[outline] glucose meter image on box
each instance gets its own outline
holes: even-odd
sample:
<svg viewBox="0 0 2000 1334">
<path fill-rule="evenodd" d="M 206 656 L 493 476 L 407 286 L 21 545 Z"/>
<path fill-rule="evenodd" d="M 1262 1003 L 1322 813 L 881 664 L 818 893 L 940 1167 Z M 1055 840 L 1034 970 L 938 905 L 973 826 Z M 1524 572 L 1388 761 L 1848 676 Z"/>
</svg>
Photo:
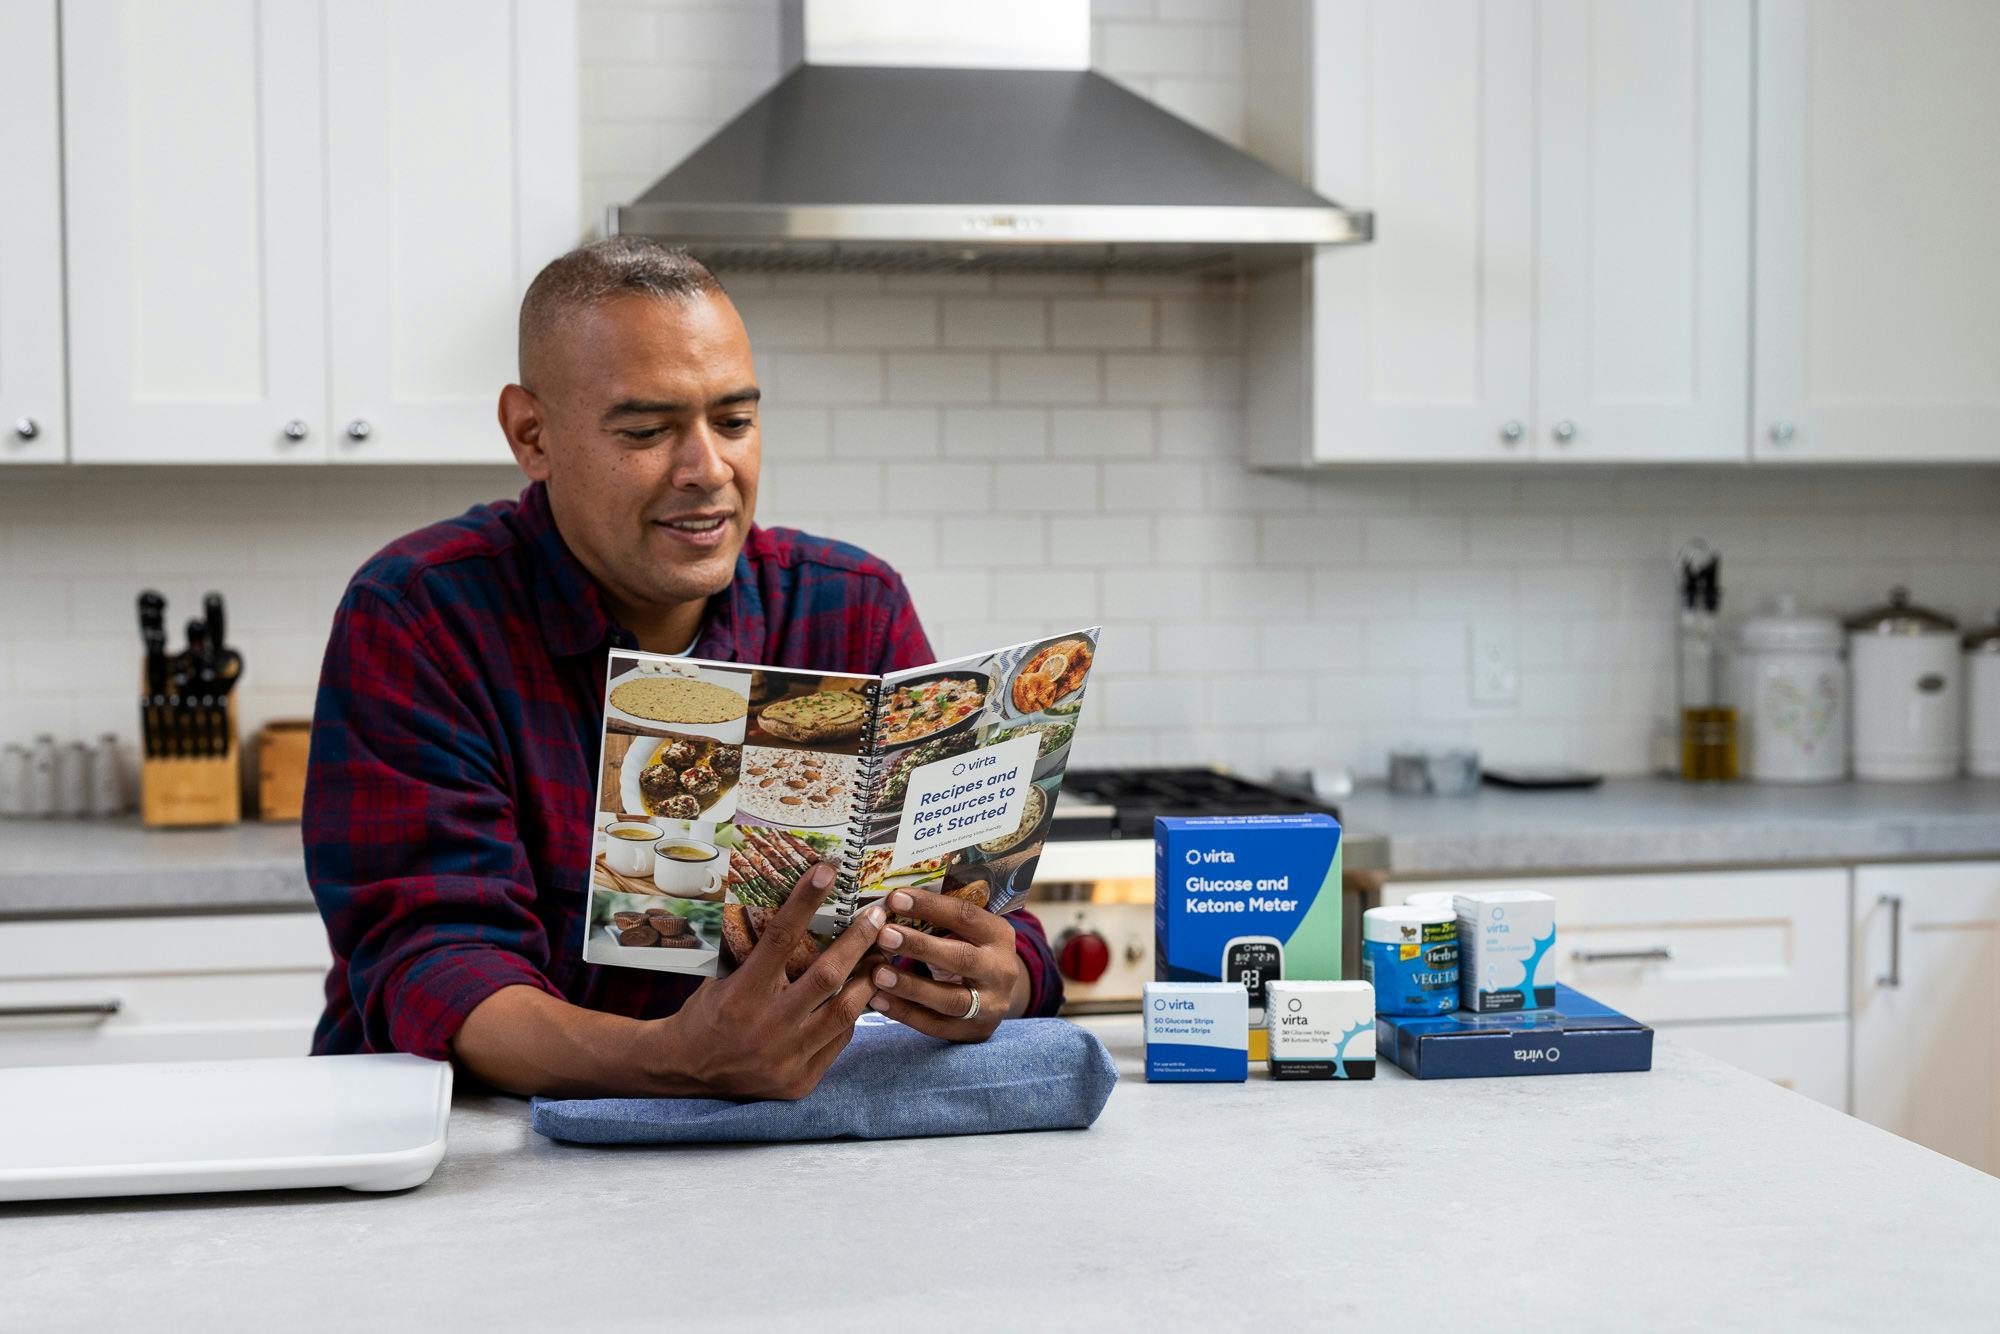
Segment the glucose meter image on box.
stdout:
<svg viewBox="0 0 2000 1334">
<path fill-rule="evenodd" d="M 1269 981 L 1283 979 L 1283 944 L 1271 935 L 1236 936 L 1225 943 L 1220 970 L 1221 980 L 1241 983 L 1249 993 L 1249 1002 L 1252 1007 L 1260 1007 L 1266 1004 L 1266 988 Z"/>
</svg>

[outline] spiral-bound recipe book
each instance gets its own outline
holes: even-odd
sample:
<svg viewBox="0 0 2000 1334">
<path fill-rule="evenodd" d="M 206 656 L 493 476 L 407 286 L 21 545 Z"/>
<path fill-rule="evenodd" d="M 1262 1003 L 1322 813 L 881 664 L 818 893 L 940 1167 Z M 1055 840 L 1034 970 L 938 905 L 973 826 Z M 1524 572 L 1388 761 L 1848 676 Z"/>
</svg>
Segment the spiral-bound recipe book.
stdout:
<svg viewBox="0 0 2000 1334">
<path fill-rule="evenodd" d="M 739 965 L 800 876 L 821 860 L 838 867 L 835 889 L 787 966 L 795 976 L 869 902 L 901 887 L 927 888 L 999 913 L 1019 908 L 1027 896 L 1077 726 L 1099 634 L 1095 627 L 882 676 L 824 673 L 622 651 L 610 654 L 584 953 L 586 961 L 708 976 Z"/>
</svg>

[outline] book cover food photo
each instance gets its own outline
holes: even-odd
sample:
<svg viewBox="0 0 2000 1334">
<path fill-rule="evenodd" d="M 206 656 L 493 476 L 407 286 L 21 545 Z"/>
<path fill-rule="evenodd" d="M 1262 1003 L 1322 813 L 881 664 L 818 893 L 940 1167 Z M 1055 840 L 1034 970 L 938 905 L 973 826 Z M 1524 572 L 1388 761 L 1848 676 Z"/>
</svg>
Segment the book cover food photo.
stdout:
<svg viewBox="0 0 2000 1334">
<path fill-rule="evenodd" d="M 835 675 L 626 651 L 609 655 L 584 954 L 586 961 L 714 977 L 741 963 L 800 875 L 822 860 L 839 868 L 835 887 L 785 969 L 798 977 L 865 905 L 901 887 L 933 889 L 995 912 L 1010 912 L 1025 902 L 1073 740 L 1100 632 L 1094 627 L 884 676 Z"/>
</svg>

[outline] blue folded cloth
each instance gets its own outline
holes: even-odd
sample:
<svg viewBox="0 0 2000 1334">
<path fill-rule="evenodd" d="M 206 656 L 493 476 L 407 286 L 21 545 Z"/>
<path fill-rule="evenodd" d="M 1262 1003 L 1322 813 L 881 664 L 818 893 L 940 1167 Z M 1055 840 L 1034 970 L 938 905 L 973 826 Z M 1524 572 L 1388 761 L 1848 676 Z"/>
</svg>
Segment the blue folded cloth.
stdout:
<svg viewBox="0 0 2000 1334">
<path fill-rule="evenodd" d="M 1096 1120 L 1118 1078 L 1111 1058 L 1095 1036 L 1062 1019 L 1033 1018 L 1006 1021 L 984 1044 L 956 1044 L 934 1039 L 895 1022 L 863 1022 L 813 1093 L 797 1101 L 738 1102 L 693 1098 L 533 1099 L 534 1130 L 553 1139 L 585 1143 L 787 1142 L 844 1138 L 882 1139 L 1086 1127 Z"/>
</svg>

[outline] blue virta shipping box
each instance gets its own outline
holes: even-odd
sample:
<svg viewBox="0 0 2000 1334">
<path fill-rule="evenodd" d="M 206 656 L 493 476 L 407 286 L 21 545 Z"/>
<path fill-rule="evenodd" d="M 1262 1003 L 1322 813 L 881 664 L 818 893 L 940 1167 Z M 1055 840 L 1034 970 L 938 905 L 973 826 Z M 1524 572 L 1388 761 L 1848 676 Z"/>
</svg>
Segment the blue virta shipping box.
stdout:
<svg viewBox="0 0 2000 1334">
<path fill-rule="evenodd" d="M 1335 981 L 1341 978 L 1342 896 L 1341 827 L 1329 814 L 1271 816 L 1161 817 L 1155 820 L 1155 978 L 1162 981 L 1242 983 L 1250 997 L 1250 1060 L 1266 1060 L 1269 1036 L 1263 1022 L 1266 983 L 1276 979 Z"/>
<path fill-rule="evenodd" d="M 1433 1016 L 1381 1016 L 1377 1018 L 1377 1052 L 1418 1079 L 1649 1071 L 1654 1030 L 1557 982 L 1551 1009 L 1482 1014 L 1464 1010 Z"/>
</svg>

